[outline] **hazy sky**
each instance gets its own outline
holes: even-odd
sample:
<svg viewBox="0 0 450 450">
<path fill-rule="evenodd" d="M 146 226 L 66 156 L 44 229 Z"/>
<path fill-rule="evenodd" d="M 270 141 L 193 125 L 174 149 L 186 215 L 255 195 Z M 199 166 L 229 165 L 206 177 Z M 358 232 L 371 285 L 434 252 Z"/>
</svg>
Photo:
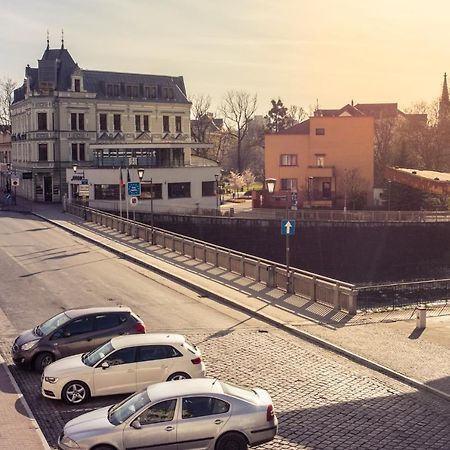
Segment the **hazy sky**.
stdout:
<svg viewBox="0 0 450 450">
<path fill-rule="evenodd" d="M 228 89 L 241 89 L 258 95 L 258 111 L 263 114 L 268 110 L 271 98 L 281 97 L 285 104 L 296 104 L 308 109 L 318 101 L 322 108 L 335 108 L 351 102 L 397 102 L 403 109 L 420 100 L 430 102 L 440 95 L 444 71 L 450 71 L 450 52 L 449 29 L 450 3 L 445 0 L 379 0 L 372 2 L 365 0 L 51 0 L 0 0 L 0 78 L 10 77 L 22 83 L 26 63 L 35 68 L 46 46 L 46 33 L 49 29 L 51 47 L 58 48 L 63 27 L 66 47 L 82 68 L 104 70 L 184 76 L 188 94 L 210 94 L 216 109 Z"/>
</svg>

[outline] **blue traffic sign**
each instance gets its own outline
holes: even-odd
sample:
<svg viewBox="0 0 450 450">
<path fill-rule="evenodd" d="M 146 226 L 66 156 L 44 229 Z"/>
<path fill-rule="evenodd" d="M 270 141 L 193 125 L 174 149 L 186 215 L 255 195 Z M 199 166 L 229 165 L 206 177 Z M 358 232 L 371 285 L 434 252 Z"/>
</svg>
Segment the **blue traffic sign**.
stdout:
<svg viewBox="0 0 450 450">
<path fill-rule="evenodd" d="M 141 186 L 140 182 L 128 182 L 127 185 L 128 192 L 128 196 L 133 197 L 137 197 L 141 195 Z"/>
<path fill-rule="evenodd" d="M 294 220 L 282 220 L 281 223 L 281 235 L 288 235 L 292 236 L 295 235 L 296 221 Z"/>
</svg>

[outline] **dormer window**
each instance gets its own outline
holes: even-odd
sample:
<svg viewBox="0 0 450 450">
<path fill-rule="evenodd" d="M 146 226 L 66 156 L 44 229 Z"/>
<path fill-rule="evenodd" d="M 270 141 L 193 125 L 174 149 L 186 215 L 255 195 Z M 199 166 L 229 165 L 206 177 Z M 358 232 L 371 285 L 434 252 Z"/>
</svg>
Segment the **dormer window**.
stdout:
<svg viewBox="0 0 450 450">
<path fill-rule="evenodd" d="M 75 78 L 77 79 L 74 79 L 74 91 L 77 92 L 81 92 L 81 80 L 79 78 Z"/>
</svg>

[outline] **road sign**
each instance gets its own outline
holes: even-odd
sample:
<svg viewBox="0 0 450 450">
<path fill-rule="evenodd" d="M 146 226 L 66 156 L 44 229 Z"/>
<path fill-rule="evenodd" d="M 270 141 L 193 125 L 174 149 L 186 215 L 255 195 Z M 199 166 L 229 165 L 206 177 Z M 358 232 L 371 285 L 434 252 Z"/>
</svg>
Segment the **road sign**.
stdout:
<svg viewBox="0 0 450 450">
<path fill-rule="evenodd" d="M 296 221 L 294 220 L 282 220 L 281 223 L 281 235 L 288 235 L 292 236 L 295 235 Z"/>
<path fill-rule="evenodd" d="M 14 188 L 15 187 L 19 186 L 19 177 L 15 176 L 12 176 L 11 179 L 11 184 Z"/>
<path fill-rule="evenodd" d="M 89 185 L 79 185 L 78 188 L 78 192 L 79 196 L 85 197 L 89 197 Z"/>
<path fill-rule="evenodd" d="M 138 202 L 138 198 L 136 197 L 132 197 L 131 196 L 130 201 L 131 206 L 136 206 Z"/>
<path fill-rule="evenodd" d="M 80 184 L 83 185 L 88 185 L 89 183 L 88 179 L 84 178 L 83 177 L 80 181 Z"/>
<path fill-rule="evenodd" d="M 133 197 L 137 197 L 141 195 L 141 187 L 140 182 L 128 182 L 127 185 L 128 192 L 128 196 Z"/>
</svg>

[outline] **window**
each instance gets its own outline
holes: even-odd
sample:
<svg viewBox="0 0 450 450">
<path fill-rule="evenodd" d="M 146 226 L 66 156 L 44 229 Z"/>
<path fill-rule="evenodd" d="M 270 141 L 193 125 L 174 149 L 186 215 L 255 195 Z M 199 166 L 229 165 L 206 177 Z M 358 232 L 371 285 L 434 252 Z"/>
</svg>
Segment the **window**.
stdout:
<svg viewBox="0 0 450 450">
<path fill-rule="evenodd" d="M 85 161 L 85 144 L 83 143 L 78 144 L 76 143 L 72 143 L 72 161 Z"/>
<path fill-rule="evenodd" d="M 41 161 L 48 161 L 48 145 L 46 144 L 39 144 L 38 147 L 38 160 Z"/>
<path fill-rule="evenodd" d="M 297 166 L 297 155 L 295 154 L 284 154 L 280 155 L 280 166 Z"/>
<path fill-rule="evenodd" d="M 141 362 L 146 361 L 151 361 L 164 359 L 177 357 L 181 357 L 183 355 L 177 350 L 173 346 L 161 345 L 150 345 L 148 346 L 143 346 L 138 348 L 138 356 L 137 360 Z"/>
<path fill-rule="evenodd" d="M 94 195 L 95 199 L 104 200 L 119 200 L 119 184 L 94 184 Z M 125 198 L 125 188 L 123 185 L 122 190 L 122 198 Z"/>
<path fill-rule="evenodd" d="M 281 179 L 281 190 L 297 190 L 297 179 L 293 178 L 291 179 Z"/>
<path fill-rule="evenodd" d="M 157 88 L 158 87 L 155 86 L 151 87 L 150 92 L 150 97 L 153 99 L 157 98 Z"/>
<path fill-rule="evenodd" d="M 100 114 L 99 115 L 99 125 L 100 131 L 107 131 L 107 114 L 103 113 L 102 113 Z"/>
<path fill-rule="evenodd" d="M 153 199 L 161 199 L 162 197 L 162 184 L 160 183 L 154 183 L 152 184 L 148 182 L 142 182 L 141 185 L 141 194 L 140 198 L 143 199 L 150 199 L 152 196 L 151 187 L 153 190 Z"/>
<path fill-rule="evenodd" d="M 120 85 L 116 84 L 114 84 L 113 87 L 113 94 L 115 97 L 119 97 L 120 95 Z"/>
<path fill-rule="evenodd" d="M 316 163 L 317 167 L 324 167 L 325 163 L 325 155 L 316 155 Z"/>
<path fill-rule="evenodd" d="M 325 129 L 323 128 L 316 128 L 315 133 L 317 135 L 325 135 Z"/>
<path fill-rule="evenodd" d="M 39 113 L 37 114 L 38 124 L 38 130 L 47 130 L 47 113 Z"/>
<path fill-rule="evenodd" d="M 190 191 L 190 185 L 189 181 L 184 183 L 168 183 L 168 197 L 171 198 L 186 198 L 191 196 Z"/>
<path fill-rule="evenodd" d="M 170 132 L 169 120 L 169 116 L 163 116 L 163 132 Z"/>
<path fill-rule="evenodd" d="M 80 92 L 81 90 L 81 80 L 79 79 L 75 79 L 74 82 L 74 88 L 75 92 Z"/>
<path fill-rule="evenodd" d="M 181 116 L 176 116 L 175 119 L 175 126 L 177 134 L 182 132 L 182 127 Z"/>
<path fill-rule="evenodd" d="M 218 184 L 214 181 L 205 181 L 207 182 L 202 182 L 202 195 L 203 197 L 210 196 L 215 196 L 216 194 L 216 184 Z"/>
<path fill-rule="evenodd" d="M 92 331 L 93 324 L 92 317 L 82 317 L 74 320 L 66 326 L 63 330 L 63 336 L 67 337 L 72 336 L 88 333 L 88 332 Z"/>
<path fill-rule="evenodd" d="M 139 96 L 139 91 L 138 86 L 132 86 L 132 97 L 136 97 L 135 98 Z"/>
<path fill-rule="evenodd" d="M 322 185 L 322 197 L 325 199 L 331 199 L 331 182 L 323 182 Z"/>
<path fill-rule="evenodd" d="M 118 350 L 111 354 L 106 357 L 103 361 L 108 363 L 111 366 L 126 364 L 133 363 L 135 362 L 135 347 L 131 347 L 129 348 L 125 348 Z"/>
<path fill-rule="evenodd" d="M 126 95 L 129 97 L 131 97 L 132 89 L 132 87 L 128 85 L 127 87 L 126 85 Z"/>
<path fill-rule="evenodd" d="M 71 130 L 84 130 L 84 113 L 71 113 Z"/>
<path fill-rule="evenodd" d="M 165 86 L 162 91 L 163 95 L 163 98 L 166 99 L 167 99 L 169 95 L 168 90 L 167 86 L 166 88 Z"/>
<path fill-rule="evenodd" d="M 169 88 L 168 93 L 169 99 L 173 99 L 174 97 L 174 93 L 173 88 Z"/>
<path fill-rule="evenodd" d="M 139 422 L 142 426 L 155 423 L 166 422 L 172 421 L 173 419 L 176 406 L 176 399 L 163 401 L 152 406 L 142 413 L 139 417 Z"/>
<path fill-rule="evenodd" d="M 148 115 L 144 115 L 143 118 L 144 127 L 144 131 L 149 131 L 149 117 Z"/>
<path fill-rule="evenodd" d="M 84 113 L 79 113 L 78 116 L 78 130 L 85 130 L 84 119 Z"/>
<path fill-rule="evenodd" d="M 230 409 L 230 405 L 226 402 L 222 400 L 210 397 L 189 397 L 187 398 L 183 398 L 182 403 L 182 419 L 186 419 L 205 416 L 219 414 L 227 413 Z"/>
<path fill-rule="evenodd" d="M 98 331 L 99 330 L 104 330 L 116 327 L 121 323 L 119 316 L 116 314 L 104 314 L 102 315 L 97 315 L 94 319 L 94 330 Z"/>
<path fill-rule="evenodd" d="M 78 145 L 75 143 L 73 143 L 72 146 L 72 161 L 78 161 Z"/>
<path fill-rule="evenodd" d="M 114 122 L 114 131 L 121 131 L 121 118 L 120 114 L 114 114 L 113 120 Z"/>
<path fill-rule="evenodd" d="M 140 115 L 136 115 L 135 118 L 135 125 L 136 131 L 141 131 L 141 117 Z"/>
<path fill-rule="evenodd" d="M 112 97 L 113 95 L 113 85 L 109 84 L 107 86 L 107 96 Z"/>
</svg>

